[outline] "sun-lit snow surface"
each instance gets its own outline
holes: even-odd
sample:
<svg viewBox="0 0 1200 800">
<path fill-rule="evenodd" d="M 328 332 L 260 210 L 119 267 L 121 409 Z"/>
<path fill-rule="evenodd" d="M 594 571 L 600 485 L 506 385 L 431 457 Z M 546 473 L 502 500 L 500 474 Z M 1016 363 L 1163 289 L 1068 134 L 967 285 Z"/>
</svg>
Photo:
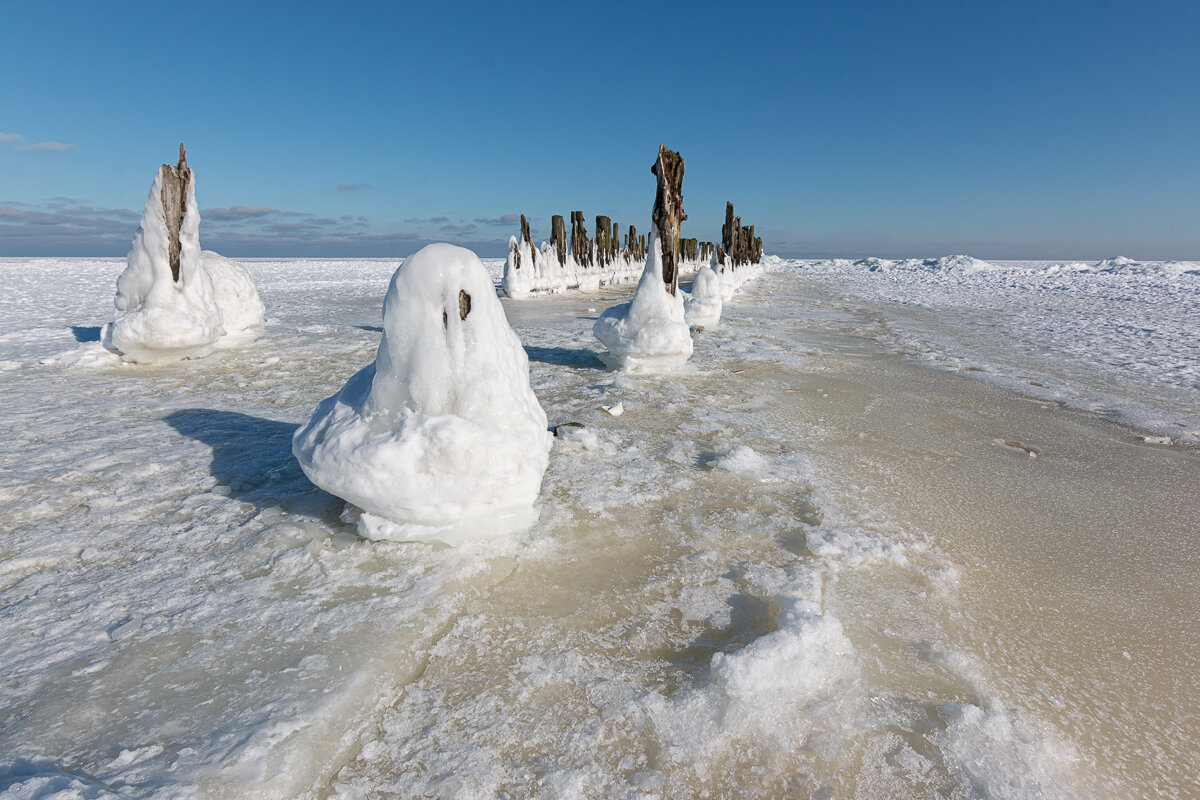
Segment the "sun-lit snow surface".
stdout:
<svg viewBox="0 0 1200 800">
<path fill-rule="evenodd" d="M 652 228 L 647 247 L 647 258 L 636 290 L 631 301 L 607 308 L 594 323 L 593 333 L 604 345 L 615 368 L 636 371 L 670 370 L 684 364 L 694 350 L 686 319 L 682 293 L 670 294 L 662 278 L 662 254 L 656 230 Z"/>
<path fill-rule="evenodd" d="M 696 273 L 689 290 L 684 296 L 686 320 L 689 326 L 699 326 L 712 327 L 719 324 L 723 304 L 720 281 L 715 271 L 706 264 Z"/>
<path fill-rule="evenodd" d="M 340 516 L 345 503 L 309 485 L 289 451 L 293 434 L 319 398 L 331 394 L 378 351 L 380 306 L 396 261 L 246 261 L 272 311 L 258 346 L 148 369 L 76 358 L 94 347 L 121 260 L 0 259 L 0 388 L 6 401 L 0 482 L 0 790 L 5 796 L 152 797 L 634 797 L 759 796 L 1020 798 L 1194 796 L 1195 671 L 1164 706 L 1136 699 L 1165 680 L 1144 664 L 1153 652 L 1121 639 L 1079 663 L 1112 653 L 1107 682 L 1049 663 L 1062 641 L 1032 651 L 1039 631 L 1064 615 L 1039 594 L 1022 597 L 1006 628 L 980 627 L 967 598 L 996 581 L 1005 563 L 951 560 L 946 542 L 897 517 L 889 489 L 921 488 L 937 465 L 957 474 L 964 446 L 918 429 L 917 468 L 874 481 L 853 471 L 864 458 L 895 463 L 869 439 L 835 437 L 834 411 L 865 428 L 888 395 L 838 400 L 837 385 L 883 362 L 866 360 L 868 341 L 905 342 L 919 355 L 952 335 L 972 345 L 1003 336 L 1020 348 L 1037 313 L 1055 314 L 1061 342 L 1044 354 L 1045 376 L 1071 374 L 1078 356 L 1109 365 L 1130 339 L 1079 334 L 1135 302 L 1144 325 L 1192 336 L 1181 320 L 1196 311 L 1196 275 L 1060 271 L 1038 266 L 930 280 L 920 270 L 879 274 L 793 264 L 748 286 L 714 332 L 699 339 L 688 372 L 650 378 L 603 371 L 589 317 L 616 294 L 506 303 L 506 310 L 530 357 L 532 383 L 552 422 L 581 421 L 596 441 L 552 448 L 538 524 L 521 538 L 452 549 L 362 540 Z M 983 483 L 1056 465 L 1053 449 L 1036 458 L 984 439 Z M 1183 561 L 1173 605 L 1147 604 L 1125 585 L 1127 612 L 1193 620 L 1195 561 Z M 1147 370 L 1098 369 L 1110 393 L 1156 398 L 1157 377 Z M 1148 549 L 1137 529 L 1111 530 L 1106 510 L 1090 532 L 1102 551 Z M 1023 542 L 997 535 L 1021 575 L 1038 564 Z M 1069 568 L 1060 576 L 1087 617 L 1089 587 Z M 1184 625 L 1154 646 L 1195 650 L 1195 631 Z M 1147 499 L 1153 512 L 1195 524 L 1196 513 Z M 1041 292 L 1058 284 L 1060 307 L 1039 307 Z M 1088 617 L 1084 631 L 1110 624 L 1108 613 Z M 1001 504 L 998 524 L 1021 509 Z M 497 282 L 502 261 L 486 262 Z"/>
<path fill-rule="evenodd" d="M 103 341 L 106 347 L 120 352 L 126 361 L 146 362 L 199 357 L 210 353 L 223 333 L 221 312 L 215 300 L 212 280 L 204 268 L 198 233 L 200 218 L 195 199 L 195 180 L 188 181 L 185 211 L 179 233 L 180 255 L 180 281 L 174 281 L 168 255 L 169 239 L 162 202 L 163 173 L 160 169 L 153 184 L 124 270 L 117 280 L 116 313 L 112 323 L 104 328 Z"/>
<path fill-rule="evenodd" d="M 307 424 L 294 435 L 294 451 L 305 473 L 315 484 L 367 511 L 359 520 L 361 531 L 370 538 L 448 542 L 528 526 L 537 518 L 533 508 L 547 463 L 550 438 L 545 414 L 529 385 L 528 357 L 506 319 L 490 276 L 472 251 L 446 244 L 433 244 L 410 257 L 396 270 L 384 300 L 383 330 L 376 361 L 354 375 L 339 392 L 321 403 Z"/>
<path fill-rule="evenodd" d="M 987 262 L 961 255 L 933 259 L 892 261 L 879 258 L 788 263 L 789 268 L 886 306 L 889 341 L 920 358 L 953 369 L 967 370 L 1033 396 L 1108 415 L 1180 441 L 1200 442 L 1200 352 L 1196 333 L 1200 312 L 1200 265 L 1187 262 L 1139 262 L 1122 256 L 1091 264 L 1079 262 Z"/>
</svg>

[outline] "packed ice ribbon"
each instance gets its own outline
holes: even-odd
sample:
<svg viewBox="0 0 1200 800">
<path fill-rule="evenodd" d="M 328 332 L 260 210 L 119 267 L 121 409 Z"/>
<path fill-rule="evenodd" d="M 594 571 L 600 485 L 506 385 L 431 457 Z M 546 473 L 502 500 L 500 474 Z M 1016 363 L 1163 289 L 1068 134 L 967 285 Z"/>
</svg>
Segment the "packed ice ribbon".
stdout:
<svg viewBox="0 0 1200 800">
<path fill-rule="evenodd" d="M 686 320 L 682 293 L 673 295 L 668 291 L 662 276 L 662 253 L 657 231 L 651 229 L 646 263 L 632 301 L 607 308 L 594 323 L 593 333 L 608 349 L 613 367 L 625 370 L 643 372 L 680 367 L 692 355 L 693 345 Z"/>
<path fill-rule="evenodd" d="M 215 300 L 212 280 L 203 268 L 198 232 L 200 219 L 195 200 L 195 183 L 186 164 L 181 164 L 188 177 L 183 204 L 183 214 L 178 233 L 178 277 L 172 274 L 169 252 L 170 240 L 162 196 L 165 176 L 172 168 L 165 165 L 158 173 L 152 187 L 124 270 L 117 280 L 114 321 L 105 327 L 101 336 L 105 346 L 120 353 L 124 360 L 138 362 L 174 360 L 204 356 L 211 352 L 223 333 L 221 312 Z"/>
<path fill-rule="evenodd" d="M 293 452 L 311 482 L 366 512 L 359 519 L 359 531 L 368 538 L 456 542 L 527 526 L 537 517 L 534 509 L 552 440 L 543 409 L 530 387 L 528 357 L 508 322 L 489 275 L 472 251 L 447 244 L 433 244 L 408 258 L 394 273 L 384 301 L 382 337 L 375 362 L 355 374 L 338 393 L 320 403 L 312 417 L 293 437 Z"/>
<path fill-rule="evenodd" d="M 716 272 L 706 264 L 696 273 L 689 292 L 684 297 L 686 322 L 691 326 L 713 327 L 719 324 L 723 305 L 720 280 Z"/>
</svg>

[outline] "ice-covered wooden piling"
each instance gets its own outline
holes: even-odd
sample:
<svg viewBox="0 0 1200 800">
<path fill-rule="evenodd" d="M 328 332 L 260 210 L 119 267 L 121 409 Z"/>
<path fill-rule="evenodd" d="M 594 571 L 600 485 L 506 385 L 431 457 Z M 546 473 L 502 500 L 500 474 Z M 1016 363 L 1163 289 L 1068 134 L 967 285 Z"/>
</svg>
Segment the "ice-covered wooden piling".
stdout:
<svg viewBox="0 0 1200 800">
<path fill-rule="evenodd" d="M 215 348 L 250 342 L 262 334 L 263 308 L 251 275 L 240 265 L 213 252 L 201 250 L 198 233 L 200 218 L 196 203 L 194 174 L 187 164 L 186 149 L 181 142 L 176 165 L 162 164 L 157 172 L 123 272 L 118 276 L 114 320 L 102 329 L 101 344 L 128 362 L 176 360 L 204 356 Z"/>
<path fill-rule="evenodd" d="M 676 369 L 685 363 L 694 349 L 685 315 L 683 293 L 678 291 L 678 269 L 680 261 L 679 227 L 686 216 L 683 209 L 682 188 L 684 160 L 678 153 L 660 144 L 659 154 L 651 170 L 658 177 L 652 213 L 652 227 L 647 246 L 647 255 L 637 289 L 630 301 L 605 309 L 593 325 L 593 333 L 607 348 L 606 362 L 618 369 L 644 372 Z"/>
</svg>

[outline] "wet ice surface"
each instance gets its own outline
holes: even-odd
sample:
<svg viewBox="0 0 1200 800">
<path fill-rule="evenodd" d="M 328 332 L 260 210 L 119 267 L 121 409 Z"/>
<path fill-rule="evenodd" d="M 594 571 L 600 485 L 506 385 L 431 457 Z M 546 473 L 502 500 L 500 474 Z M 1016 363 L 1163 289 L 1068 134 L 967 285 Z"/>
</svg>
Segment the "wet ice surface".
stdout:
<svg viewBox="0 0 1200 800">
<path fill-rule="evenodd" d="M 1017 391 L 1102 413 L 1163 435 L 1200 444 L 1200 350 L 1194 332 L 1200 313 L 1200 265 L 1173 262 L 1077 264 L 1046 262 L 997 262 L 969 272 L 953 269 L 903 268 L 874 271 L 842 262 L 792 262 L 788 266 L 823 284 L 852 291 L 855 302 L 874 301 L 886 307 L 891 343 L 919 358 L 953 369 L 975 370 Z"/>
<path fill-rule="evenodd" d="M 0 790 L 18 798 L 70 791 L 81 797 L 263 796 L 900 796 L 1003 797 L 1188 796 L 1187 754 L 1196 752 L 1195 634 L 1149 645 L 1131 632 L 1099 666 L 1084 634 L 1076 662 L 1056 663 L 1060 593 L 1100 616 L 1089 624 L 1107 636 L 1156 618 L 1194 620 L 1195 552 L 1185 548 L 1133 564 L 1152 576 L 1113 582 L 1104 559 L 1077 558 L 1079 575 L 1025 594 L 1023 557 L 1038 541 L 973 540 L 971 530 L 1025 524 L 990 510 L 1007 486 L 1038 478 L 1086 505 L 1089 491 L 1054 472 L 1063 451 L 1053 430 L 999 415 L 991 397 L 949 411 L 937 430 L 902 424 L 922 405 L 852 385 L 856 368 L 892 373 L 902 388 L 916 382 L 874 353 L 903 309 L 856 308 L 839 283 L 829 297 L 812 297 L 793 273 L 766 274 L 727 305 L 721 328 L 700 334 L 687 369 L 669 377 L 620 376 L 604 370 L 591 329 L 596 312 L 627 293 L 505 302 L 531 361 L 531 382 L 553 425 L 580 421 L 594 437 L 556 443 L 542 489 L 542 520 L 527 534 L 461 549 L 361 541 L 340 517 L 344 504 L 308 484 L 290 454 L 290 436 L 317 403 L 374 355 L 391 261 L 248 261 L 267 307 L 266 337 L 248 348 L 163 367 L 61 358 L 96 345 L 91 333 L 108 318 L 119 261 L 0 260 L 0 363 L 7 418 L 0 430 L 0 614 Z M 1127 502 L 1168 532 L 1194 525 L 1196 504 L 1169 486 Z M 995 475 L 998 488 L 941 508 L 932 496 L 912 512 L 905 499 L 971 472 Z M 1124 459 L 1157 458 L 1187 480 L 1199 474 L 1188 452 L 1143 446 Z M 1113 511 L 1109 552 L 1130 533 Z M 1098 434 L 1095 448 L 1130 447 Z M 600 409 L 621 402 L 619 418 Z"/>
</svg>

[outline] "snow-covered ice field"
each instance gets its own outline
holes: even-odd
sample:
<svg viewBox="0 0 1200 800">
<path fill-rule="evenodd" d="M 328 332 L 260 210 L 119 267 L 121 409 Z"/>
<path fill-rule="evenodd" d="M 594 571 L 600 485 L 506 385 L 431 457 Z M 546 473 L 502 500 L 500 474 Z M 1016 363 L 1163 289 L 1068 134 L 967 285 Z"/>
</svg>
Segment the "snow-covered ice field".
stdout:
<svg viewBox="0 0 1200 800">
<path fill-rule="evenodd" d="M 340 501 L 310 485 L 291 454 L 291 437 L 318 404 L 374 358 L 393 260 L 247 260 L 267 310 L 264 338 L 248 346 L 177 364 L 123 365 L 98 345 L 123 259 L 0 259 L 0 464 L 0 795 L 7 797 L 1081 797 L 1197 797 L 1200 742 L 1200 416 L 1200 275 L 1186 265 L 874 264 L 782 262 L 725 303 L 719 328 L 699 334 L 686 368 L 669 376 L 624 376 L 605 370 L 592 327 L 599 310 L 628 298 L 633 288 L 503 302 L 530 359 L 532 385 L 552 424 L 581 421 L 595 437 L 556 438 L 542 486 L 538 524 L 518 535 L 456 548 L 360 540 Z M 503 261 L 485 262 L 498 282 Z"/>
</svg>

